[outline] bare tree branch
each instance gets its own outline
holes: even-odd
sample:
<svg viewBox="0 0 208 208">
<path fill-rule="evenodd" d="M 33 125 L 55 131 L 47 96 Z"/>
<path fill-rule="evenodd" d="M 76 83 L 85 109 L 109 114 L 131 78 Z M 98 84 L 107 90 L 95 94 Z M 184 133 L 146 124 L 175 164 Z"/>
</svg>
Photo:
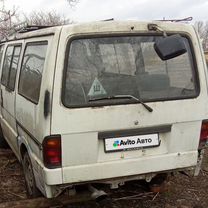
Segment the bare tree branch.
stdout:
<svg viewBox="0 0 208 208">
<path fill-rule="evenodd" d="M 69 19 L 62 15 L 61 15 L 54 11 L 46 12 L 47 13 L 40 11 L 35 11 L 28 15 L 24 15 L 25 23 L 26 22 L 31 25 L 38 25 L 43 26 L 48 25 L 46 26 L 61 25 L 73 23 Z M 16 25 L 22 21 L 24 21 L 24 20 L 20 20 L 18 13 L 18 8 L 14 7 L 10 10 L 6 9 L 5 4 L 6 0 L 0 0 L 0 40 L 15 32 L 16 30 L 15 24 Z M 73 7 L 77 4 L 79 0 L 67 0 L 67 1 L 71 7 Z"/>
<path fill-rule="evenodd" d="M 67 1 L 71 7 L 75 6 L 79 1 L 80 0 L 67 0 Z"/>
<path fill-rule="evenodd" d="M 13 26 L 18 20 L 17 9 L 16 7 L 12 7 L 14 8 L 9 10 L 5 9 L 5 0 L 0 0 L 0 39 L 1 39 L 7 36 L 8 35 L 10 30 Z"/>
<path fill-rule="evenodd" d="M 70 20 L 59 14 L 54 11 L 51 11 L 46 13 L 41 11 L 39 12 L 33 11 L 29 16 L 25 15 L 25 21 L 30 25 L 48 26 L 59 25 L 70 24 L 71 22 Z"/>
<path fill-rule="evenodd" d="M 194 25 L 196 29 L 199 34 L 199 35 L 202 40 L 202 45 L 204 50 L 208 50 L 208 21 L 206 22 L 200 21 L 196 21 Z"/>
</svg>

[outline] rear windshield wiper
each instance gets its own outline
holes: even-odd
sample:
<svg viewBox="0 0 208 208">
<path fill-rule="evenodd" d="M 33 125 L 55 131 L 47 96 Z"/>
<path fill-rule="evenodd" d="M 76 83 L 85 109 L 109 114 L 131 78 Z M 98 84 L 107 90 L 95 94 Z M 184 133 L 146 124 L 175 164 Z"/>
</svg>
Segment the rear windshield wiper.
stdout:
<svg viewBox="0 0 208 208">
<path fill-rule="evenodd" d="M 91 99 L 87 101 L 90 102 L 91 102 L 103 100 L 119 99 L 132 99 L 138 102 L 144 106 L 150 113 L 151 111 L 152 113 L 153 109 L 138 98 L 135 97 L 131 95 L 116 95 L 112 96 L 106 97 Z"/>
</svg>

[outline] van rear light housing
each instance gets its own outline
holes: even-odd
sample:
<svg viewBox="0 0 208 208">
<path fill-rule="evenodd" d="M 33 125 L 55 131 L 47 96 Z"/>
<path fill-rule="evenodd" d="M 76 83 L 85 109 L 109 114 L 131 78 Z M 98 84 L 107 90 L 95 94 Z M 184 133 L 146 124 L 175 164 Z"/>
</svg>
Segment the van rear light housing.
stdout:
<svg viewBox="0 0 208 208">
<path fill-rule="evenodd" d="M 203 120 L 205 121 L 202 121 L 201 129 L 200 138 L 199 145 L 199 149 L 203 149 L 205 147 L 208 140 L 208 120 Z"/>
<path fill-rule="evenodd" d="M 61 140 L 61 136 L 59 135 L 53 135 L 51 136 L 45 137 L 43 143 L 43 158 L 45 167 L 52 169 L 55 168 L 60 168 L 62 165 L 62 161 Z"/>
</svg>

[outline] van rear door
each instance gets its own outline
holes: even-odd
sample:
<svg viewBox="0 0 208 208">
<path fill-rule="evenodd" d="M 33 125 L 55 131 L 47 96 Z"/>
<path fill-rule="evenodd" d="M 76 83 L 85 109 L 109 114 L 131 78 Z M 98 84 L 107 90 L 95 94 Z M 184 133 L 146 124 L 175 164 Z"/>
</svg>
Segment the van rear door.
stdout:
<svg viewBox="0 0 208 208">
<path fill-rule="evenodd" d="M 114 34 L 103 31 L 98 31 L 103 33 L 99 35 L 95 32 L 89 35 L 69 37 L 70 29 L 62 34 L 57 61 L 57 65 L 54 86 L 51 133 L 55 135 L 61 135 L 62 149 L 63 182 L 69 183 L 107 179 L 125 176 L 129 176 L 194 167 L 197 163 L 199 138 L 202 120 L 205 118 L 207 106 L 207 88 L 202 56 L 196 55 L 201 53 L 197 36 L 191 26 L 177 27 L 169 26 L 170 31 L 175 33 L 179 31 L 186 48 L 186 53 L 172 59 L 164 61 L 160 59 L 154 48 L 154 43 L 159 39 L 163 39 L 163 35 L 148 32 L 146 23 L 134 24 L 135 31 L 140 31 L 133 34 L 123 33 L 118 35 L 118 31 L 126 31 L 128 27 L 124 24 L 117 24 L 114 30 L 114 24 L 104 23 L 106 27 L 91 27 L 92 32 L 96 28 L 110 31 L 119 30 Z M 149 111 L 138 100 L 142 101 L 154 110 Z M 150 33 L 144 36 L 144 31 Z"/>
</svg>

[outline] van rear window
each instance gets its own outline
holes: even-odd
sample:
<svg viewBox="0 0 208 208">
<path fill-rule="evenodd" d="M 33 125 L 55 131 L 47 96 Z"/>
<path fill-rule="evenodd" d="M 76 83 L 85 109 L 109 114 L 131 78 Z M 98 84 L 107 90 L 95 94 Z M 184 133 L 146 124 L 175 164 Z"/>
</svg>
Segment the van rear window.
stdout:
<svg viewBox="0 0 208 208">
<path fill-rule="evenodd" d="M 158 56 L 154 49 L 154 44 L 157 39 L 164 38 L 159 36 L 130 36 L 128 37 L 109 37 L 81 39 L 75 39 L 68 44 L 68 50 L 65 73 L 63 84 L 63 89 L 62 100 L 65 106 L 70 107 L 74 107 L 102 105 L 121 104 L 135 102 L 134 100 L 118 99 L 101 99 L 121 95 L 131 95 L 145 102 L 164 100 L 186 99 L 198 96 L 198 88 L 197 84 L 196 73 L 193 62 L 193 58 L 190 47 L 189 41 L 186 37 L 182 37 L 187 50 L 185 54 L 163 62 Z M 91 102 L 93 100 L 96 102 Z"/>
</svg>

